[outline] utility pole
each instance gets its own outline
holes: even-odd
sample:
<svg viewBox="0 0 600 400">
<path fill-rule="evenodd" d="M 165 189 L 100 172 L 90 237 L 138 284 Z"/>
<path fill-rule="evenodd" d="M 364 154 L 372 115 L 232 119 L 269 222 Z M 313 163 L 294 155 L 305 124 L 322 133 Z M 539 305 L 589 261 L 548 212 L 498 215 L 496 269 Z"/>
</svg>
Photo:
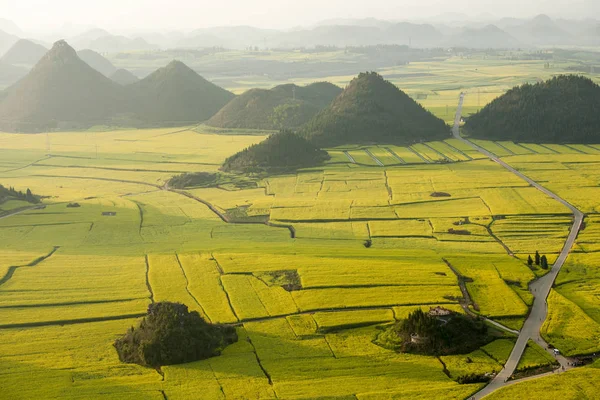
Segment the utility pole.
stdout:
<svg viewBox="0 0 600 400">
<path fill-rule="evenodd" d="M 50 154 L 51 146 L 49 134 L 50 133 L 46 133 L 46 155 L 49 156 Z"/>
</svg>

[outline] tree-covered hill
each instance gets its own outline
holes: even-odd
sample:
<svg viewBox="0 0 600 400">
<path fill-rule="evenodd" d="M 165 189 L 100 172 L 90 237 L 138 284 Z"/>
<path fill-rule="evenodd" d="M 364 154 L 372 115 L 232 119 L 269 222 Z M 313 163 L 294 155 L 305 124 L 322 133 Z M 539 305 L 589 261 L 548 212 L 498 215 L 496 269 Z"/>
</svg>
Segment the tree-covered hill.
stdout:
<svg viewBox="0 0 600 400">
<path fill-rule="evenodd" d="M 350 83 L 348 87 L 327 107 L 318 114 L 301 129 L 300 134 L 319 146 L 333 146 L 345 144 L 368 143 L 411 143 L 428 140 L 436 140 L 445 138 L 450 135 L 450 130 L 446 124 L 426 110 L 394 85 L 375 72 L 362 73 Z"/>
<path fill-rule="evenodd" d="M 208 125 L 221 128 L 264 129 L 270 130 L 296 128 L 305 123 L 331 102 L 343 90 L 332 84 L 324 82 L 317 82 L 302 88 L 293 84 L 281 85 L 269 90 L 261 89 L 252 89 L 235 98 L 224 107 L 207 122 Z"/>
<path fill-rule="evenodd" d="M 272 135 L 262 142 L 254 145 L 226 159 L 221 169 L 227 172 L 250 173 L 259 173 L 263 172 L 272 173 L 291 171 L 300 168 L 316 166 L 329 159 L 329 155 L 304 139 L 289 131 L 283 131 Z"/>
<path fill-rule="evenodd" d="M 598 143 L 600 139 L 600 87 L 587 78 L 573 75 L 562 75 L 537 84 L 527 84 L 512 89 L 489 104 L 480 111 L 468 118 L 464 128 L 465 133 L 472 137 L 495 140 L 508 140 L 526 142 L 567 143 Z"/>
<path fill-rule="evenodd" d="M 154 125 L 183 125 L 196 123 L 209 119 L 235 96 L 230 92 L 208 81 L 180 61 L 174 61 L 165 67 L 159 69 L 145 78 L 127 87 L 133 98 L 133 107 L 140 120 Z"/>
</svg>

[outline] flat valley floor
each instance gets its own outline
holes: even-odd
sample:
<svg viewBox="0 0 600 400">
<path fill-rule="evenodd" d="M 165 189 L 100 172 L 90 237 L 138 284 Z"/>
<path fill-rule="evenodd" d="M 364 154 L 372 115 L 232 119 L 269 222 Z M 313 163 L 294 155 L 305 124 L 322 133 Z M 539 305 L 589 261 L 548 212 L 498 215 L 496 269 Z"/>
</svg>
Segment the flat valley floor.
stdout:
<svg viewBox="0 0 600 400">
<path fill-rule="evenodd" d="M 462 312 L 459 277 L 465 278 L 474 311 L 515 331 L 521 327 L 533 298 L 526 284 L 546 271 L 526 266 L 526 257 L 538 250 L 553 262 L 566 240 L 572 220 L 571 211 L 456 139 L 410 146 L 350 146 L 328 149 L 332 157 L 326 166 L 287 175 L 227 182 L 219 187 L 176 190 L 165 184 L 172 176 L 187 172 L 216 172 L 225 157 L 262 140 L 264 136 L 216 135 L 199 128 L 19 135 L 0 134 L 0 183 L 47 196 L 44 209 L 14 201 L 0 204 L 0 349 L 1 391 L 6 398 L 255 399 L 466 399 L 485 384 L 459 384 L 454 380 L 471 373 L 499 372 L 516 340 L 509 334 L 470 354 L 438 358 L 394 353 L 371 343 L 382 327 L 407 316 L 413 309 L 438 306 Z M 600 202 L 600 145 L 545 145 L 477 141 L 481 146 L 588 214 L 584 227 L 549 297 L 549 314 L 541 335 L 568 356 L 600 352 Z M 236 324 L 240 340 L 214 359 L 155 370 L 120 363 L 111 343 L 142 317 L 151 301 L 181 301 L 212 322 Z M 600 373 L 597 365 L 514 385 L 494 393 L 490 398 L 594 398 Z M 518 365 L 518 372 L 546 366 L 553 360 L 532 342 Z"/>
</svg>

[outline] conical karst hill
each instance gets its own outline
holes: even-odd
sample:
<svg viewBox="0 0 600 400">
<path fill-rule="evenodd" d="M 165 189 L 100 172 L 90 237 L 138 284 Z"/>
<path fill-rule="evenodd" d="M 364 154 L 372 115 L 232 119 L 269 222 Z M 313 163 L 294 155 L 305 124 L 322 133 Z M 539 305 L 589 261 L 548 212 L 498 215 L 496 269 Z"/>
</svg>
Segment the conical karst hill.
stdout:
<svg viewBox="0 0 600 400">
<path fill-rule="evenodd" d="M 391 83 L 376 73 L 362 73 L 350 83 L 342 93 L 327 107 L 318 114 L 301 129 L 300 134 L 319 146 L 334 146 L 346 144 L 377 143 L 397 143 L 402 144 L 443 139 L 450 136 L 449 127 L 440 119 L 436 117 Z"/>
<path fill-rule="evenodd" d="M 234 94 L 206 80 L 182 62 L 174 61 L 164 67 L 159 69 L 145 78 L 129 86 L 133 96 L 136 113 L 140 120 L 160 125 L 183 125 L 196 123 L 207 120 L 211 117 L 233 98 Z"/>
<path fill-rule="evenodd" d="M 0 103 L 0 129 L 9 131 L 35 132 L 59 129 L 77 129 L 110 122 L 112 117 L 125 108 L 124 101 L 126 95 L 122 87 L 107 78 L 79 58 L 75 50 L 64 41 L 58 41 L 54 45 L 25 77 L 8 89 L 6 95 Z"/>
</svg>

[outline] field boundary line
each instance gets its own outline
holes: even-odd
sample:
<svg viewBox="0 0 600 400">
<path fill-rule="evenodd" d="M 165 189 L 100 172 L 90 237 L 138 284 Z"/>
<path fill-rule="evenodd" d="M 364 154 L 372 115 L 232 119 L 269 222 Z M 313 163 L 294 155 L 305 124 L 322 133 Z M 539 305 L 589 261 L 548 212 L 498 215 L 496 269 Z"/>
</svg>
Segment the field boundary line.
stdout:
<svg viewBox="0 0 600 400">
<path fill-rule="evenodd" d="M 368 148 L 364 148 L 366 149 L 363 149 L 373 160 L 376 164 L 382 167 L 384 167 L 384 164 L 371 152 Z"/>
<path fill-rule="evenodd" d="M 500 147 L 512 155 L 516 155 L 516 153 L 498 141 L 494 141 L 493 143 Z"/>
<path fill-rule="evenodd" d="M 442 141 L 453 150 L 467 158 L 470 162 L 471 161 L 474 159 L 469 155 L 464 152 L 464 151 L 457 148 L 451 144 L 446 141 Z"/>
<path fill-rule="evenodd" d="M 29 308 L 37 308 L 60 307 L 65 307 L 75 305 L 105 304 L 125 302 L 133 301 L 137 300 L 148 299 L 147 297 L 143 297 L 139 298 L 131 298 L 108 300 L 101 300 L 79 301 L 70 302 L 54 303 L 45 303 L 27 304 L 5 305 L 0 306 L 0 309 L 6 309 Z"/>
<path fill-rule="evenodd" d="M 419 153 L 410 146 L 407 146 L 406 148 L 422 160 L 427 164 L 431 164 L 432 162 Z"/>
<path fill-rule="evenodd" d="M 10 280 L 14 274 L 17 269 L 25 267 L 33 267 L 39 264 L 52 256 L 61 246 L 54 246 L 53 250 L 47 254 L 43 256 L 37 258 L 29 263 L 24 265 L 14 266 L 9 267 L 6 273 L 2 279 L 0 279 L 0 286 L 1 286 Z"/>
<path fill-rule="evenodd" d="M 84 323 L 88 323 L 112 321 L 139 318 L 146 316 L 146 312 L 143 313 L 129 314 L 106 317 L 96 317 L 76 319 L 49 321 L 25 323 L 9 324 L 0 325 L 0 330 L 7 329 L 16 329 L 31 328 L 64 325 L 74 325 Z"/>
<path fill-rule="evenodd" d="M 145 264 L 146 268 L 145 275 L 146 285 L 150 295 L 149 298 L 151 301 L 151 303 L 155 303 L 154 295 L 153 290 L 150 283 L 149 277 L 150 267 L 148 255 L 146 253 L 145 258 Z"/>
<path fill-rule="evenodd" d="M 356 162 L 354 158 L 350 155 L 348 151 L 343 151 L 343 152 L 351 163 L 356 164 Z"/>
<path fill-rule="evenodd" d="M 402 164 L 407 164 L 406 161 L 396 154 L 393 150 L 388 147 L 384 147 L 384 148 L 390 155 L 396 159 Z"/>
<path fill-rule="evenodd" d="M 423 145 L 440 156 L 445 160 L 448 162 L 455 162 L 457 161 L 453 160 L 444 154 L 440 151 L 434 148 L 428 144 L 426 143 L 422 143 Z"/>
<path fill-rule="evenodd" d="M 190 291 L 189 286 L 189 280 L 179 257 L 179 253 L 175 252 L 175 257 L 178 264 L 180 268 L 184 278 L 186 282 L 186 288 L 185 286 L 186 291 L 190 296 L 196 303 L 199 306 L 202 313 L 205 316 L 209 323 L 213 323 L 212 322 L 206 311 L 192 292 Z"/>
<path fill-rule="evenodd" d="M 561 154 L 561 153 L 543 144 L 537 144 L 540 146 L 550 151 L 552 155 L 553 154 Z M 569 147 L 571 146 L 566 145 L 565 146 L 574 150 L 582 154 L 588 154 L 584 152 L 574 148 Z"/>
</svg>

